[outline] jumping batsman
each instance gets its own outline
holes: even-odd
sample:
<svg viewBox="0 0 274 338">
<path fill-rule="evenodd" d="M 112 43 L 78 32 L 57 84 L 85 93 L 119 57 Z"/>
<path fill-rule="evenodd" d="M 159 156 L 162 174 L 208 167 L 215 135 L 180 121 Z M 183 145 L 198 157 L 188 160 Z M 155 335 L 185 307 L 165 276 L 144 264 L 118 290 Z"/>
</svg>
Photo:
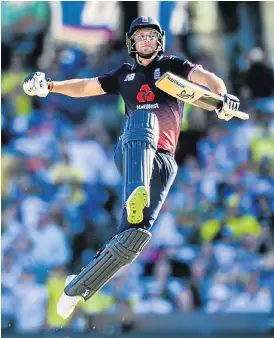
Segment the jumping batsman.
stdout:
<svg viewBox="0 0 274 338">
<path fill-rule="evenodd" d="M 173 56 L 167 56 L 163 55 L 165 48 L 165 33 L 158 22 L 150 17 L 139 17 L 133 21 L 126 36 L 126 42 L 129 54 L 134 60 L 133 64 L 124 63 L 121 67 L 96 78 L 55 81 L 46 78 L 44 73 L 38 72 L 30 74 L 25 80 L 23 86 L 25 93 L 32 96 L 36 95 L 44 97 L 51 93 L 59 93 L 73 97 L 83 97 L 107 94 L 120 94 L 125 101 L 127 121 L 123 135 L 119 139 L 115 153 L 115 162 L 123 178 L 123 199 L 124 205 L 122 219 L 116 235 L 101 248 L 92 261 L 77 275 L 68 276 L 63 294 L 60 299 L 56 310 L 63 318 L 67 318 L 81 299 L 87 300 L 105 285 L 121 268 L 135 260 L 148 243 L 152 236 L 150 230 L 158 215 L 177 173 L 177 166 L 174 156 L 180 130 L 184 103 L 156 88 L 155 83 L 165 72 L 171 72 L 198 84 L 207 87 L 213 92 L 224 97 L 224 102 L 221 108 L 216 112 L 219 118 L 228 121 L 233 117 L 233 112 L 238 110 L 240 104 L 238 99 L 228 94 L 224 82 L 214 74 L 203 69 L 201 65 L 193 64 L 187 60 Z"/>
</svg>

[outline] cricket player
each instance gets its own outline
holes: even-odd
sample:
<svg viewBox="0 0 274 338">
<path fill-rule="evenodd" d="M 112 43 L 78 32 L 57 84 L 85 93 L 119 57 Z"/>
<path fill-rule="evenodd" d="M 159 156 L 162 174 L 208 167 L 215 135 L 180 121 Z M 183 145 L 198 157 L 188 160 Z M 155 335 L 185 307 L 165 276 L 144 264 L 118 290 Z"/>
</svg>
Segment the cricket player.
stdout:
<svg viewBox="0 0 274 338">
<path fill-rule="evenodd" d="M 115 161 L 123 177 L 123 215 L 116 235 L 101 248 L 92 261 L 77 275 L 68 276 L 63 293 L 57 307 L 57 311 L 62 318 L 67 318 L 73 311 L 78 302 L 82 299 L 86 301 L 106 284 L 121 268 L 135 260 L 148 243 L 152 236 L 150 230 L 158 215 L 177 173 L 177 166 L 174 156 L 180 130 L 184 103 L 156 88 L 155 83 L 165 72 L 170 72 L 203 86 L 208 87 L 211 91 L 224 97 L 224 102 L 221 108 L 216 112 L 219 119 L 230 120 L 233 116 L 233 112 L 238 110 L 240 102 L 237 98 L 228 94 L 224 82 L 214 74 L 203 69 L 201 65 L 193 64 L 187 60 L 173 56 L 167 56 L 163 54 L 165 49 L 165 33 L 160 26 L 159 22 L 150 17 L 139 17 L 133 21 L 126 36 L 126 42 L 129 54 L 134 60 L 133 64 L 125 63 L 118 68 L 104 75 L 95 78 L 79 79 L 74 79 L 63 81 L 52 81 L 46 78 L 44 73 L 38 72 L 30 74 L 25 80 L 23 86 L 25 93 L 32 96 L 36 95 L 44 97 L 51 93 L 58 93 L 77 98 L 107 94 L 120 94 L 125 101 L 127 122 L 123 134 L 119 139 L 115 154 Z"/>
</svg>

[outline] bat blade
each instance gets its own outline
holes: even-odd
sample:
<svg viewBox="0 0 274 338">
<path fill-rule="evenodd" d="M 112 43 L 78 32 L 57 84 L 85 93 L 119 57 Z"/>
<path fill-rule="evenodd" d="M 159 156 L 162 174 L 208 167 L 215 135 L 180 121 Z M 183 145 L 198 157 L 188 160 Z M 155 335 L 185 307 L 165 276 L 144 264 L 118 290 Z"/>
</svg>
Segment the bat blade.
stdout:
<svg viewBox="0 0 274 338">
<path fill-rule="evenodd" d="M 199 107 L 206 110 L 211 111 L 215 109 L 220 107 L 223 101 L 221 96 L 211 92 L 198 85 L 193 83 L 170 72 L 166 72 L 160 79 L 156 81 L 155 85 L 163 91 L 176 98 L 183 101 Z M 238 111 L 234 113 L 234 116 L 244 120 L 248 119 L 249 115 L 245 113 Z"/>
</svg>

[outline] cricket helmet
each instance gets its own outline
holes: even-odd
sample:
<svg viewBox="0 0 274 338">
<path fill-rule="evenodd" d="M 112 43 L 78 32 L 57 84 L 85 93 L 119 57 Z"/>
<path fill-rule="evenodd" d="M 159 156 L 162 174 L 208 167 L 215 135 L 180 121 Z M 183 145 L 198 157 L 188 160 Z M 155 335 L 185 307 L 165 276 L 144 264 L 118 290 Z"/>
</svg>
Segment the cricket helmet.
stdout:
<svg viewBox="0 0 274 338">
<path fill-rule="evenodd" d="M 136 54 L 138 54 L 142 57 L 145 58 L 149 58 L 156 52 L 154 52 L 149 55 L 143 55 L 138 52 L 137 51 L 135 47 L 134 34 L 136 31 L 142 28 L 151 28 L 155 30 L 158 34 L 158 41 L 157 39 L 158 47 L 158 53 L 156 54 L 160 55 L 164 52 L 165 48 L 165 31 L 163 31 L 161 27 L 159 22 L 151 17 L 144 16 L 140 17 L 139 17 L 132 22 L 129 29 L 128 33 L 126 33 L 126 43 L 128 50 L 129 55 L 134 58 Z"/>
</svg>

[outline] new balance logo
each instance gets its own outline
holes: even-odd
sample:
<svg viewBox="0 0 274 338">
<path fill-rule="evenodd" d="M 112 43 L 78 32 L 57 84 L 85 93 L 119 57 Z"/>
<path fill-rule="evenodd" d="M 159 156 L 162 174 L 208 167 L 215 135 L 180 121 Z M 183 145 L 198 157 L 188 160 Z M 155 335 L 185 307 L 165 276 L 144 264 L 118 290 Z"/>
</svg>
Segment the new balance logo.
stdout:
<svg viewBox="0 0 274 338">
<path fill-rule="evenodd" d="M 125 78 L 124 82 L 131 81 L 134 79 L 135 75 L 135 73 L 131 73 L 133 74 L 127 74 L 126 78 Z"/>
<path fill-rule="evenodd" d="M 137 98 L 138 102 L 150 102 L 154 101 L 155 97 L 155 95 L 151 90 L 148 84 L 144 84 L 146 85 L 142 85 L 138 94 L 137 95 L 136 100 Z"/>
</svg>

